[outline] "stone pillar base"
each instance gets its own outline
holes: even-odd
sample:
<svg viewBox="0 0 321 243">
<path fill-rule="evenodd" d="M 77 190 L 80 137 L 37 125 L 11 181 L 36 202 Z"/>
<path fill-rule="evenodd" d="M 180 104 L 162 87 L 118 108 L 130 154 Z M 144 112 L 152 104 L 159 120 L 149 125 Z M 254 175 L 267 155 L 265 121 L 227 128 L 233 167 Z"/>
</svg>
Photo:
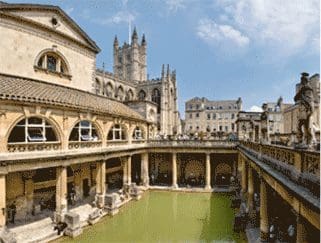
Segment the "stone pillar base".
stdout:
<svg viewBox="0 0 321 243">
<path fill-rule="evenodd" d="M 7 243 L 15 243 L 17 242 L 15 238 L 16 237 L 15 233 L 14 233 L 9 230 L 4 226 L 5 227 L 0 227 L 0 242 Z"/>
<path fill-rule="evenodd" d="M 210 185 L 206 185 L 204 189 L 208 191 L 210 191 L 212 189 Z"/>
<path fill-rule="evenodd" d="M 91 226 L 92 225 L 96 223 L 100 220 L 102 213 L 102 209 L 97 209 L 99 208 L 95 209 L 90 215 L 89 213 L 88 222 Z"/>
<path fill-rule="evenodd" d="M 177 184 L 173 184 L 172 187 L 172 189 L 177 189 L 178 187 L 178 185 Z"/>
<path fill-rule="evenodd" d="M 107 209 L 108 214 L 112 216 L 116 215 L 119 211 L 119 208 L 117 207 L 112 207 L 114 208 L 110 207 L 105 208 Z"/>
<path fill-rule="evenodd" d="M 55 223 L 64 222 L 65 218 L 65 216 L 66 212 L 54 212 L 54 220 L 53 220 Z"/>
<path fill-rule="evenodd" d="M 78 214 L 69 212 L 65 214 L 65 222 L 67 225 L 67 227 L 64 232 L 65 234 L 65 235 L 69 236 L 73 238 L 81 234 L 82 233 L 82 229 L 80 226 L 80 217 Z"/>
<path fill-rule="evenodd" d="M 96 206 L 101 209 L 104 208 L 105 204 L 105 195 L 97 194 L 95 197 Z"/>
</svg>

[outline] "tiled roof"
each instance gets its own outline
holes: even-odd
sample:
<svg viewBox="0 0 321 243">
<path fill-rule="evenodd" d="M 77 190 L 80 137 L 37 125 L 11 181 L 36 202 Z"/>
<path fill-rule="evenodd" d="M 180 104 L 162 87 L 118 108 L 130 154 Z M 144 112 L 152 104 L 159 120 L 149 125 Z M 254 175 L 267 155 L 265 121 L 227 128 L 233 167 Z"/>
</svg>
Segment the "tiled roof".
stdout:
<svg viewBox="0 0 321 243">
<path fill-rule="evenodd" d="M 66 107 L 100 113 L 104 113 L 112 115 L 141 120 L 145 120 L 142 116 L 125 105 L 117 101 L 111 100 L 105 97 L 100 96 L 87 92 L 59 85 L 47 83 L 42 81 L 28 79 L 19 77 L 0 74 L 0 100 L 14 100 L 24 102 L 38 103 Z"/>
</svg>

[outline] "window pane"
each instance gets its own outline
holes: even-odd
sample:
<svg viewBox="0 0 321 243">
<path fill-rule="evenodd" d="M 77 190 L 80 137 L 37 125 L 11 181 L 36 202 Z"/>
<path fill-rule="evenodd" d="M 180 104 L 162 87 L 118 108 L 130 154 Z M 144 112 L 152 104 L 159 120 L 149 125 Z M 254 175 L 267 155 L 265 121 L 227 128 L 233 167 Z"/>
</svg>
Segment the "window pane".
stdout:
<svg viewBox="0 0 321 243">
<path fill-rule="evenodd" d="M 32 118 L 28 118 L 28 122 L 29 126 L 31 124 L 42 124 L 42 119 L 41 118 L 33 117 Z"/>
<path fill-rule="evenodd" d="M 56 71 L 56 58 L 52 56 L 47 56 L 47 69 L 52 71 Z"/>
<path fill-rule="evenodd" d="M 112 129 L 111 129 L 108 134 L 107 139 L 108 140 L 113 140 L 113 133 Z"/>
<path fill-rule="evenodd" d="M 16 126 L 16 128 L 15 126 L 10 134 L 8 141 L 9 143 L 16 142 L 25 142 L 25 128 L 23 127 Z"/>
<path fill-rule="evenodd" d="M 80 122 L 81 126 L 82 127 L 90 127 L 90 121 L 82 121 Z"/>
<path fill-rule="evenodd" d="M 43 57 L 41 57 L 38 61 L 37 65 L 38 67 L 42 67 L 43 63 Z"/>
<path fill-rule="evenodd" d="M 70 135 L 69 140 L 70 141 L 79 141 L 79 133 L 78 128 L 73 128 L 73 129 Z"/>
<path fill-rule="evenodd" d="M 120 132 L 119 131 L 115 131 L 115 138 L 113 139 L 120 140 L 121 139 L 120 134 Z"/>
<path fill-rule="evenodd" d="M 43 136 L 43 129 L 40 127 L 28 127 L 28 133 L 27 137 L 29 142 L 41 142 L 45 141 L 45 138 Z"/>
<path fill-rule="evenodd" d="M 98 141 L 99 139 L 98 134 L 96 130 L 97 129 L 92 129 L 92 138 L 94 141 Z"/>
<path fill-rule="evenodd" d="M 53 129 L 54 128 L 48 127 L 46 127 L 46 141 L 57 141 L 57 138 L 55 133 Z"/>
</svg>

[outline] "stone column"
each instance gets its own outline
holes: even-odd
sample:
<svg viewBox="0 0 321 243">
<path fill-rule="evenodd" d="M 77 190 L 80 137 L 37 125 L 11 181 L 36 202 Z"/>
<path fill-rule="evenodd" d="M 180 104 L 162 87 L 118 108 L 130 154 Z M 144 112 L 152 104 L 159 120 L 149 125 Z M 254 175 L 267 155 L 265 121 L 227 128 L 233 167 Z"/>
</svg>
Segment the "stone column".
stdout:
<svg viewBox="0 0 321 243">
<path fill-rule="evenodd" d="M 148 187 L 149 185 L 149 176 L 148 159 L 148 153 L 143 153 L 141 156 L 141 180 L 143 183 L 143 185 Z"/>
<path fill-rule="evenodd" d="M 254 193 L 253 176 L 253 170 L 249 165 L 248 170 L 248 196 L 247 205 L 250 213 L 253 209 L 253 201 Z"/>
<path fill-rule="evenodd" d="M 262 242 L 267 242 L 269 237 L 269 229 L 268 210 L 268 205 L 267 194 L 267 187 L 266 182 L 265 182 L 262 177 L 260 184 L 260 237 Z"/>
<path fill-rule="evenodd" d="M 56 216 L 55 218 L 56 222 L 60 222 L 64 220 L 64 215 L 67 211 L 67 167 L 63 166 L 59 166 L 61 167 L 56 167 Z"/>
<path fill-rule="evenodd" d="M 244 158 L 242 160 L 242 184 L 241 182 L 242 186 L 242 192 L 243 196 L 244 196 L 247 190 L 247 177 L 246 166 L 246 162 Z"/>
<path fill-rule="evenodd" d="M 178 187 L 177 182 L 177 155 L 176 153 L 172 153 L 172 186 L 173 188 L 177 188 Z"/>
<path fill-rule="evenodd" d="M 82 184 L 82 177 L 81 173 L 82 171 L 81 164 L 77 164 L 79 165 L 72 166 L 74 174 L 74 182 L 76 197 L 76 199 L 82 199 L 83 195 Z"/>
<path fill-rule="evenodd" d="M 127 162 L 128 176 L 127 174 L 128 178 L 127 180 L 129 185 L 130 183 L 131 185 L 131 168 L 132 170 L 131 166 L 131 162 L 132 158 L 133 157 L 129 156 L 128 155 Z"/>
<path fill-rule="evenodd" d="M 106 183 L 106 162 L 104 161 L 100 161 L 96 163 L 96 167 L 97 171 L 96 176 L 96 204 L 98 208 L 103 208 L 105 204 Z"/>
<path fill-rule="evenodd" d="M 304 220 L 301 215 L 297 215 L 296 222 L 297 226 L 296 227 L 296 242 L 304 243 L 308 242 L 307 239 L 307 231 L 306 226 Z"/>
<path fill-rule="evenodd" d="M 0 229 L 6 225 L 6 176 L 4 174 L 0 174 Z"/>
<path fill-rule="evenodd" d="M 205 189 L 209 189 L 207 190 L 211 189 L 211 170 L 210 155 L 209 153 L 206 153 L 206 162 L 205 160 L 206 166 L 206 182 Z"/>
<path fill-rule="evenodd" d="M 33 209 L 34 188 L 33 177 L 36 171 L 26 171 L 22 173 L 22 175 L 24 182 L 24 187 L 25 185 L 24 191 L 27 204 L 27 213 L 31 214 Z"/>
<path fill-rule="evenodd" d="M 127 184 L 128 180 L 127 176 L 128 172 L 127 165 L 128 167 L 127 161 L 126 159 L 122 159 L 123 173 L 123 185 Z"/>
</svg>

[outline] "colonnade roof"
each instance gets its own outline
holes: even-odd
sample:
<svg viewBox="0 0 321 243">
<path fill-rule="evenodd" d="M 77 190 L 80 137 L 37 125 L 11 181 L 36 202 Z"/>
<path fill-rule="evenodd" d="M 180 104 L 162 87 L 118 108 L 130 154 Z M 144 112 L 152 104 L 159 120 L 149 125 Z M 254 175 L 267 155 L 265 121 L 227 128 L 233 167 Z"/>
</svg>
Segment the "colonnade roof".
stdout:
<svg viewBox="0 0 321 243">
<path fill-rule="evenodd" d="M 144 121 L 146 120 L 138 113 L 120 102 L 87 92 L 68 87 L 52 84 L 42 81 L 13 76 L 4 74 L 0 74 L 0 100 L 7 100 L 20 102 L 37 103 L 57 106 L 88 111 L 95 113 L 101 113 Z"/>
</svg>

